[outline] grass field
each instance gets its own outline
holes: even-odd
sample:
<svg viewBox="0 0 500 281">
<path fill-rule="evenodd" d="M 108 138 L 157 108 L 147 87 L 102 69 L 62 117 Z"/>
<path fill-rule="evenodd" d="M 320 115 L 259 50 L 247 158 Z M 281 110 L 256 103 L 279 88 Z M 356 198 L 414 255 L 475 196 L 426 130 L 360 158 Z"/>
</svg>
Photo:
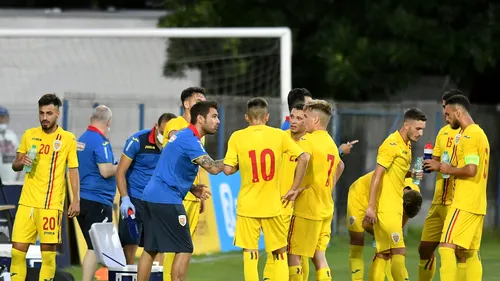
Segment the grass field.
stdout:
<svg viewBox="0 0 500 281">
<path fill-rule="evenodd" d="M 233 281 L 244 280 L 243 275 L 242 254 L 237 252 L 205 256 L 194 256 L 190 265 L 187 281 Z M 483 280 L 493 281 L 500 280 L 500 275 L 498 275 L 495 268 L 500 267 L 500 234 L 488 232 L 484 234 L 481 250 L 481 255 L 483 266 Z M 331 241 L 331 245 L 327 251 L 328 261 L 332 270 L 332 280 L 339 280 L 346 281 L 350 280 L 350 275 L 348 261 L 349 242 L 347 237 L 336 237 Z M 408 249 L 408 253 L 406 263 L 410 276 L 411 280 L 417 280 L 418 264 L 418 254 L 417 249 L 419 244 L 420 234 L 420 230 L 410 230 L 406 238 L 406 244 Z M 367 244 L 364 251 L 365 269 L 365 281 L 369 265 L 373 256 L 373 250 L 370 238 L 366 240 Z M 81 274 L 81 268 L 76 266 L 67 269 L 73 274 L 76 280 L 80 280 Z M 259 271 L 261 276 L 266 258 L 265 253 L 261 253 L 259 264 Z M 314 270 L 311 262 L 311 273 L 308 280 L 314 280 Z M 434 280 L 439 280 L 439 268 Z"/>
</svg>

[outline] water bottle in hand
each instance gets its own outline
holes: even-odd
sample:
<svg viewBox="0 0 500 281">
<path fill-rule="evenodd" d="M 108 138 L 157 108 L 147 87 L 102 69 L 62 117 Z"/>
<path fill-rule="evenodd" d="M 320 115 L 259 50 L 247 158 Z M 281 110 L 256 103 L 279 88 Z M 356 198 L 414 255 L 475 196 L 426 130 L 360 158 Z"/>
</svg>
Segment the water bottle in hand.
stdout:
<svg viewBox="0 0 500 281">
<path fill-rule="evenodd" d="M 413 178 L 412 180 L 413 184 L 418 185 L 420 184 L 420 180 L 416 177 L 417 173 L 422 172 L 423 166 L 423 159 L 422 157 L 418 157 L 415 166 L 414 164 Z"/>
<path fill-rule="evenodd" d="M 450 159 L 449 155 L 447 151 L 444 151 L 444 152 L 441 158 L 442 162 L 441 160 L 442 163 L 450 164 Z M 442 174 L 442 178 L 445 179 L 449 178 L 451 176 L 448 174 Z"/>
<path fill-rule="evenodd" d="M 129 229 L 129 232 L 133 240 L 137 240 L 139 236 L 139 234 L 136 222 L 135 217 L 134 211 L 132 209 L 128 209 L 128 214 L 127 221 Z"/>
<path fill-rule="evenodd" d="M 433 150 L 433 146 L 431 142 L 428 142 L 424 147 L 424 156 L 423 160 L 433 159 L 432 158 Z M 430 173 L 431 171 L 424 169 L 424 173 Z"/>
<path fill-rule="evenodd" d="M 33 146 L 29 149 L 27 154 L 29 158 L 33 161 L 35 160 L 37 152 L 36 145 L 31 145 Z M 23 170 L 27 173 L 31 172 L 33 164 L 32 162 L 32 165 L 29 166 L 25 165 L 24 166 Z"/>
</svg>

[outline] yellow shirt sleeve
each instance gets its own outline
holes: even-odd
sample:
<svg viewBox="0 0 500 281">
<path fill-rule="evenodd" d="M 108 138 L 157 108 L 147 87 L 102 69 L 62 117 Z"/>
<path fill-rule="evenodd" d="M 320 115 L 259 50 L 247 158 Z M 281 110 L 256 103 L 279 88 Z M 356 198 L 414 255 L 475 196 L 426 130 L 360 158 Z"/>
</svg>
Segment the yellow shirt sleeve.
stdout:
<svg viewBox="0 0 500 281">
<path fill-rule="evenodd" d="M 479 150 L 477 141 L 474 136 L 468 135 L 464 135 L 466 136 L 461 137 L 460 141 L 463 148 L 464 157 L 464 161 L 465 165 L 471 164 L 475 165 L 479 165 Z"/>
<path fill-rule="evenodd" d="M 390 141 L 385 141 L 379 148 L 377 156 L 377 164 L 382 166 L 387 169 L 390 167 L 398 153 L 398 148 L 397 144 L 393 143 L 390 143 Z"/>
<path fill-rule="evenodd" d="M 72 134 L 70 143 L 68 147 L 69 151 L 68 153 L 67 164 L 68 168 L 78 168 L 79 165 L 77 155 L 77 144 L 76 137 L 73 135 Z"/>
<path fill-rule="evenodd" d="M 439 157 L 441 157 L 442 153 L 440 145 L 440 138 L 442 134 L 443 129 L 441 129 L 436 137 L 433 150 L 432 156 Z"/>
<path fill-rule="evenodd" d="M 291 157 L 295 159 L 299 157 L 304 152 L 291 138 L 287 136 L 285 132 L 282 133 L 283 148 L 283 152 L 287 154 Z"/>
<path fill-rule="evenodd" d="M 234 134 L 232 134 L 228 142 L 228 148 L 223 162 L 224 162 L 225 165 L 230 165 L 228 166 L 236 167 L 238 164 L 238 157 L 236 145 L 236 142 Z"/>
<path fill-rule="evenodd" d="M 21 139 L 21 141 L 18 148 L 17 152 L 20 153 L 26 154 L 28 150 L 26 141 L 27 135 L 27 131 L 25 131 Z"/>
<path fill-rule="evenodd" d="M 165 126 L 165 128 L 163 134 L 164 138 L 163 147 L 168 143 L 169 137 L 170 132 L 175 131 L 182 129 L 180 122 L 178 122 L 178 119 L 171 119 Z"/>
</svg>

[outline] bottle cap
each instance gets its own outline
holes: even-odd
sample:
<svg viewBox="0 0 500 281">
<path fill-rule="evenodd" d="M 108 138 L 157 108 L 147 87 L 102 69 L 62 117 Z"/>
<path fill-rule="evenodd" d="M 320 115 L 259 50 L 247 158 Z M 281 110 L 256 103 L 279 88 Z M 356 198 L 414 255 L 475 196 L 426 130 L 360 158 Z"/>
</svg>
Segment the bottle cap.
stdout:
<svg viewBox="0 0 500 281">
<path fill-rule="evenodd" d="M 134 211 L 132 209 L 128 209 L 128 212 L 127 212 L 129 216 L 134 214 Z"/>
<path fill-rule="evenodd" d="M 424 147 L 424 149 L 433 149 L 433 146 L 431 142 L 428 142 Z"/>
</svg>

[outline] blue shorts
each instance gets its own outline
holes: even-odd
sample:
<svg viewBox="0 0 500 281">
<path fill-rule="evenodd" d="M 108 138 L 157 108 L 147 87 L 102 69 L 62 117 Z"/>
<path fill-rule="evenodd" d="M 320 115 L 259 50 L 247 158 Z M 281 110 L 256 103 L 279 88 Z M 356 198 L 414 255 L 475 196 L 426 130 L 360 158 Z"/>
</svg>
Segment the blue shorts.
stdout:
<svg viewBox="0 0 500 281">
<path fill-rule="evenodd" d="M 187 215 L 183 204 L 168 204 L 154 203 L 143 201 L 144 212 L 143 215 L 143 230 L 141 236 L 141 242 L 144 246 L 144 250 L 149 252 L 170 253 L 193 253 L 193 248 L 192 237 L 191 237 Z"/>
</svg>

